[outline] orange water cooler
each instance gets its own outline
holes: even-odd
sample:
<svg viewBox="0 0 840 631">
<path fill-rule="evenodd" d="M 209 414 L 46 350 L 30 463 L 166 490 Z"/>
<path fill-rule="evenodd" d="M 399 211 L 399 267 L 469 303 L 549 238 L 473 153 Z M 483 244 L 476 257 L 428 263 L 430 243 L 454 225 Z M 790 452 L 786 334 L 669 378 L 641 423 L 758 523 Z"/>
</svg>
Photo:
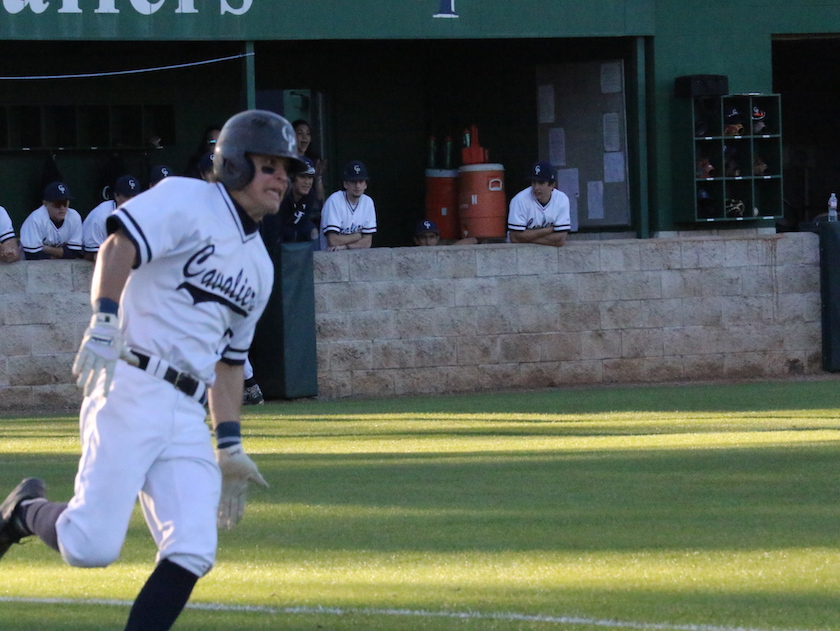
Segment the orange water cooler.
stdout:
<svg viewBox="0 0 840 631">
<path fill-rule="evenodd" d="M 426 191 L 425 218 L 436 223 L 440 231 L 440 237 L 444 239 L 459 239 L 458 206 L 459 202 L 458 193 L 459 171 L 446 169 L 427 169 L 425 173 L 426 179 Z"/>
<path fill-rule="evenodd" d="M 459 168 L 458 186 L 460 237 L 489 238 L 505 237 L 506 233 L 507 208 L 504 187 L 504 168 L 502 164 L 491 163 L 467 164 Z"/>
</svg>

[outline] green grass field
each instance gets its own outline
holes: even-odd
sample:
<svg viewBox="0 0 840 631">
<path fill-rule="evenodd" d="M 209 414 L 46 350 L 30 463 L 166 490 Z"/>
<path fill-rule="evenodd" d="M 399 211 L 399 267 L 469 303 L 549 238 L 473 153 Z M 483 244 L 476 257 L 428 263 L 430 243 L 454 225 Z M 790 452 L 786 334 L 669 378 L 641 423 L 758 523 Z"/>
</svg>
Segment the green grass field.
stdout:
<svg viewBox="0 0 840 631">
<path fill-rule="evenodd" d="M 467 631 L 638 628 L 714 631 L 733 629 L 840 629 L 840 383 L 833 379 L 777 383 L 563 390 L 381 400 L 280 403 L 245 409 L 246 445 L 272 487 L 252 492 L 243 522 L 234 531 L 221 533 L 217 567 L 199 583 L 175 630 L 220 630 Z M 13 547 L 0 563 L 0 630 L 29 631 L 122 629 L 131 601 L 153 568 L 155 549 L 137 510 L 120 561 L 105 570 L 73 569 L 39 542 Z M 45 477 L 52 499 L 69 499 L 79 450 L 75 417 L 8 418 L 3 419 L 4 439 L 0 445 L 0 479 L 3 494 L 26 475 Z"/>
</svg>

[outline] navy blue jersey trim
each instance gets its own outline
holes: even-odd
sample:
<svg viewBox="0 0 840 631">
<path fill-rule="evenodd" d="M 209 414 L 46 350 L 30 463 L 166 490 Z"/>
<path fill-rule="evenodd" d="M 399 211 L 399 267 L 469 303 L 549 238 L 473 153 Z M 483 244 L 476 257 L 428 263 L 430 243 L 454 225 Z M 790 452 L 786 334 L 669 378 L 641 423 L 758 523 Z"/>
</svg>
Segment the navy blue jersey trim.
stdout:
<svg viewBox="0 0 840 631">
<path fill-rule="evenodd" d="M 142 229 L 125 209 L 121 208 L 118 212 L 121 211 L 122 215 L 113 214 L 108 216 L 106 220 L 106 229 L 109 235 L 115 232 L 120 228 L 124 228 L 123 223 L 122 216 L 129 220 L 143 241 L 143 245 L 147 253 L 147 262 L 151 261 L 153 257 L 151 248 Z M 138 255 L 138 259 L 133 266 L 135 270 L 140 264 L 140 259 L 141 245 L 133 236 L 130 230 L 124 229 L 123 231 L 135 245 Z"/>
<path fill-rule="evenodd" d="M 226 357 L 221 357 L 219 361 L 220 361 L 228 365 L 235 366 L 237 366 L 244 365 L 245 361 L 244 359 L 240 360 L 236 360 L 230 359 Z"/>
</svg>

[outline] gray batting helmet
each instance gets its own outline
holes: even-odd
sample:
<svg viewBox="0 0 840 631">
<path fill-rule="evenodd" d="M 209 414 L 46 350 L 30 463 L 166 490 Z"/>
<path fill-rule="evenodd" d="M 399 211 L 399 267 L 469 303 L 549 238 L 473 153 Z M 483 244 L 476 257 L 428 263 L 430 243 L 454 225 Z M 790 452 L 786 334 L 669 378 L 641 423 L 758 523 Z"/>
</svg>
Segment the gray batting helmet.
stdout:
<svg viewBox="0 0 840 631">
<path fill-rule="evenodd" d="M 213 170 L 215 178 L 231 190 L 241 190 L 254 178 L 255 168 L 252 161 L 247 154 L 260 154 L 289 158 L 288 170 L 293 173 L 305 168 L 306 164 L 298 158 L 295 132 L 290 123 L 283 117 L 273 112 L 262 110 L 247 110 L 232 116 L 223 126 L 215 146 L 215 156 L 213 160 Z"/>
</svg>

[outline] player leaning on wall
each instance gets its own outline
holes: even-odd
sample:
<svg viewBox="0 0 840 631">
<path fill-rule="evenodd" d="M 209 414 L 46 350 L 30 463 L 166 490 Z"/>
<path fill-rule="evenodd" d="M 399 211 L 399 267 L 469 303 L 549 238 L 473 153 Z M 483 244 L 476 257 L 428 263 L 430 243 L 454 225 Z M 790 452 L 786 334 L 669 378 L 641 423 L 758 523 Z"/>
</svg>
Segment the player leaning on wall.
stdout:
<svg viewBox="0 0 840 631">
<path fill-rule="evenodd" d="M 189 178 L 171 177 L 119 207 L 108 219 L 109 236 L 100 249 L 92 283 L 93 317 L 72 368 L 85 395 L 80 414 L 82 452 L 74 495 L 68 504 L 46 501 L 44 483 L 36 478 L 25 479 L 0 506 L 0 556 L 24 537 L 35 534 L 75 567 L 106 567 L 118 558 L 137 496 L 158 550 L 157 566 L 133 604 L 125 630 L 160 631 L 170 628 L 187 602 L 195 583 L 214 565 L 217 542 L 217 525 L 230 528 L 242 518 L 248 482 L 266 484 L 253 461 L 242 450 L 239 418 L 243 387 L 243 366 L 256 324 L 272 291 L 273 267 L 257 230 L 261 218 L 277 212 L 288 185 L 288 175 L 305 166 L 297 158 L 294 130 L 284 118 L 270 112 L 252 110 L 235 115 L 224 125 L 215 150 L 215 183 Z M 207 400 L 216 439 L 215 457 L 205 421 Z"/>
</svg>

